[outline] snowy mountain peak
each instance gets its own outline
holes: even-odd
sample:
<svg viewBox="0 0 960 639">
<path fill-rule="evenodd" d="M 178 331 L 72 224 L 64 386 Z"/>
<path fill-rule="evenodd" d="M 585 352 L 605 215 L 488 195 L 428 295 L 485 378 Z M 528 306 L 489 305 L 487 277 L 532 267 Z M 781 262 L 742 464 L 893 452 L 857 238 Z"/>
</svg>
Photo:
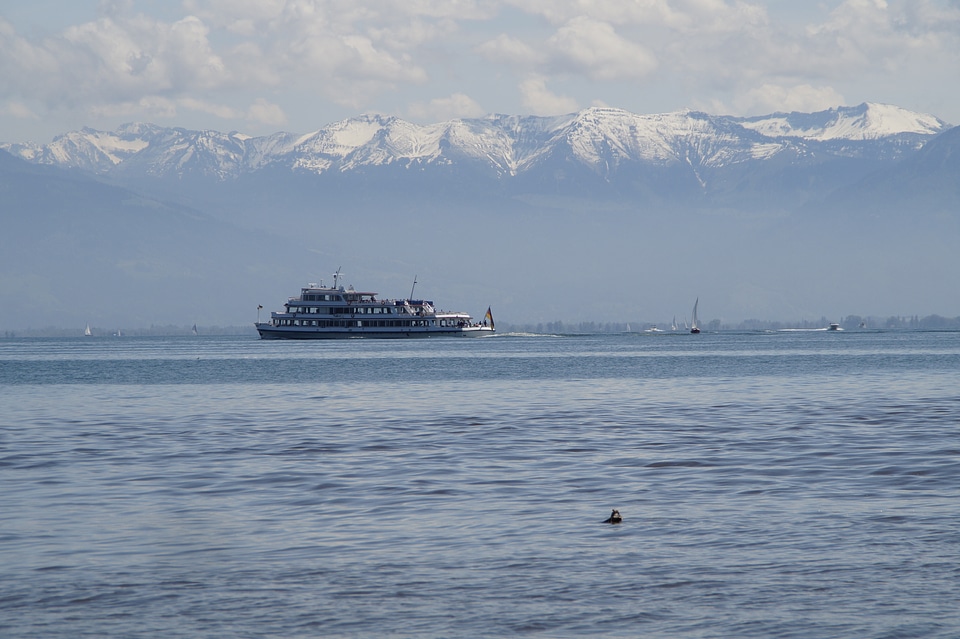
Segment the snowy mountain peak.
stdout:
<svg viewBox="0 0 960 639">
<path fill-rule="evenodd" d="M 308 134 L 279 133 L 255 138 L 237 132 L 197 131 L 138 123 L 126 124 L 111 132 L 86 129 L 63 134 L 46 145 L 24 144 L 0 145 L 4 149 L 30 162 L 78 168 L 99 173 L 119 172 L 159 177 L 209 176 L 226 181 L 269 165 L 305 173 L 348 172 L 365 167 L 387 166 L 408 167 L 463 165 L 481 169 L 501 177 L 518 175 L 553 162 L 572 162 L 606 179 L 623 166 L 641 164 L 662 167 L 682 165 L 697 171 L 769 158 L 789 150 L 797 158 L 810 152 L 810 145 L 853 141 L 873 144 L 890 158 L 908 148 L 916 148 L 948 127 L 938 118 L 888 105 L 866 103 L 853 107 L 841 107 L 815 113 L 795 113 L 739 118 L 688 110 L 643 115 L 612 107 L 592 107 L 575 113 L 552 117 L 497 115 L 420 125 L 392 116 L 371 114 L 345 119 Z M 845 154 L 862 152 L 845 148 Z"/>
<path fill-rule="evenodd" d="M 836 140 L 873 140 L 907 134 L 922 136 L 933 136 L 949 128 L 945 122 L 931 115 L 914 112 L 891 105 L 872 103 L 864 103 L 853 107 L 840 107 L 810 114 L 801 113 L 777 114 L 740 119 L 741 125 L 769 137 L 788 137 L 819 141 Z"/>
</svg>

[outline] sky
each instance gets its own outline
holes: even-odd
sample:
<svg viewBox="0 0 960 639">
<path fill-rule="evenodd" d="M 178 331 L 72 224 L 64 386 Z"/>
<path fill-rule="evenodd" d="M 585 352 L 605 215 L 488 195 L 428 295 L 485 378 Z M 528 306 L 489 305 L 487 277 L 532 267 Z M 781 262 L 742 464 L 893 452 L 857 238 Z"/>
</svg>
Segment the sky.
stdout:
<svg viewBox="0 0 960 639">
<path fill-rule="evenodd" d="M 421 124 L 490 114 L 557 115 L 593 106 L 620 107 L 636 113 L 659 113 L 691 109 L 729 115 L 758 115 L 782 111 L 813 111 L 865 102 L 892 104 L 960 124 L 960 0 L 276 0 L 0 0 L 0 142 L 49 142 L 58 134 L 86 127 L 109 130 L 131 121 L 261 135 L 282 131 L 305 133 L 362 113 L 388 113 Z"/>
</svg>

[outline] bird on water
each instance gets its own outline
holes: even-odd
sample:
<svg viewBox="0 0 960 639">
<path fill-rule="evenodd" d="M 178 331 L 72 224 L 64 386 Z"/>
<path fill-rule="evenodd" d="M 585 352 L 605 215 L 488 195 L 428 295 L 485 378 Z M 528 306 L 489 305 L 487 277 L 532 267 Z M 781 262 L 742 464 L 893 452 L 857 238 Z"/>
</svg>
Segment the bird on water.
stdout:
<svg viewBox="0 0 960 639">
<path fill-rule="evenodd" d="M 614 524 L 618 524 L 622 522 L 622 518 L 618 509 L 613 509 L 610 517 L 603 522 L 604 523 Z"/>
</svg>

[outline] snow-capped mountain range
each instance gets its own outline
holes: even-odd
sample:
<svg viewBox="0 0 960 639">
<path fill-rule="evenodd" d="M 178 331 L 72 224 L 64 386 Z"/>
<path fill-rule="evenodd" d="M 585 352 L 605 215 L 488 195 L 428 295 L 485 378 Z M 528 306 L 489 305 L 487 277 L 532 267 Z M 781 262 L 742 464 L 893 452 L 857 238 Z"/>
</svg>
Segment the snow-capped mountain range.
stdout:
<svg viewBox="0 0 960 639">
<path fill-rule="evenodd" d="M 268 167 L 281 168 L 296 173 L 322 175 L 360 171 L 376 167 L 422 168 L 439 167 L 470 167 L 496 179 L 509 179 L 559 161 L 607 178 L 625 166 L 679 167 L 714 169 L 784 156 L 794 161 L 817 154 L 834 157 L 890 159 L 917 149 L 950 126 L 938 118 L 888 105 L 866 103 L 814 113 L 775 114 L 748 118 L 711 115 L 695 111 L 642 115 L 615 108 L 591 108 L 569 115 L 549 117 L 499 115 L 419 125 L 392 116 L 364 115 L 344 120 L 307 134 L 278 133 L 254 138 L 237 132 L 197 131 L 138 123 L 124 125 L 111 133 L 87 128 L 61 135 L 48 144 L 1 144 L 0 148 L 29 162 L 81 169 L 103 175 L 164 178 L 200 177 L 226 182 Z"/>
<path fill-rule="evenodd" d="M 418 272 L 431 291 L 453 308 L 480 311 L 488 305 L 513 322 L 662 319 L 672 317 L 699 295 L 713 317 L 797 318 L 825 312 L 875 314 L 912 310 L 957 314 L 942 292 L 954 289 L 960 231 L 960 130 L 930 116 L 876 103 L 819 112 L 740 118 L 686 111 L 646 116 L 600 107 L 560 117 L 490 116 L 420 126 L 394 117 L 367 115 L 344 120 L 307 134 L 279 133 L 261 137 L 132 123 L 109 132 L 87 129 L 63 134 L 48 144 L 6 144 L 0 154 L 0 326 L 220 323 L 253 322 L 250 312 L 343 265 L 355 283 L 395 295 Z"/>
</svg>

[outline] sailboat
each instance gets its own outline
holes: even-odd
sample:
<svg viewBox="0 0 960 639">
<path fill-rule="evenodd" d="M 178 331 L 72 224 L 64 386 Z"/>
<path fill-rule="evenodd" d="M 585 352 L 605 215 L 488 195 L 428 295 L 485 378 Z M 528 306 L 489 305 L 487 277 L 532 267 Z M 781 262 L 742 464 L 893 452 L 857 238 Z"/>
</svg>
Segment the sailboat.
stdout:
<svg viewBox="0 0 960 639">
<path fill-rule="evenodd" d="M 699 326 L 699 322 L 697 314 L 698 302 L 698 298 L 697 298 L 694 305 L 693 309 L 690 333 L 694 334 L 698 334 L 701 332 Z"/>
<path fill-rule="evenodd" d="M 674 315 L 671 327 L 671 331 L 677 331 L 678 329 L 677 320 L 676 322 L 676 318 Z"/>
<path fill-rule="evenodd" d="M 193 324 L 192 329 L 192 334 L 194 335 L 198 335 L 196 324 Z"/>
<path fill-rule="evenodd" d="M 92 332 L 90 327 L 89 324 L 87 324 L 84 333 L 84 335 L 90 337 L 88 336 L 92 336 Z"/>
</svg>

